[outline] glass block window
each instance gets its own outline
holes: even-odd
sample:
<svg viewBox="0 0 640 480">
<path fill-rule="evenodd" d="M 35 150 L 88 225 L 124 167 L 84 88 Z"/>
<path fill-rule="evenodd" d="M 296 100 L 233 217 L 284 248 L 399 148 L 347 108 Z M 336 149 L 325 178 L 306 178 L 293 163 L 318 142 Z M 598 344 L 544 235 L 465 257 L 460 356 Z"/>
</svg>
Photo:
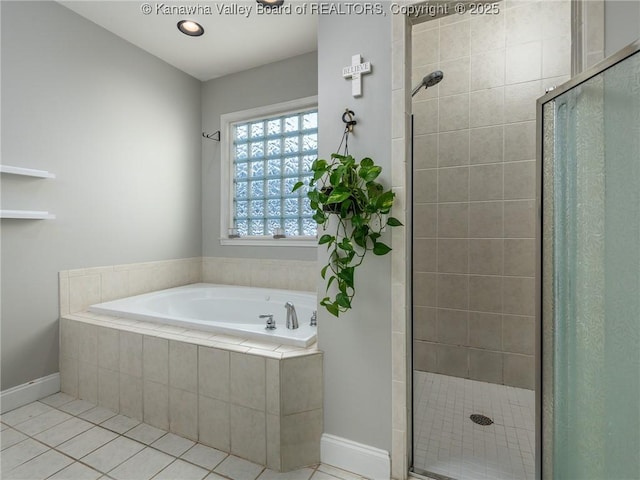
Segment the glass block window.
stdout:
<svg viewBox="0 0 640 480">
<path fill-rule="evenodd" d="M 316 236 L 316 227 L 305 186 L 291 194 L 294 185 L 311 177 L 310 166 L 317 157 L 318 139 L 318 121 L 317 108 L 245 122 L 237 122 L 231 125 L 233 184 L 233 225 L 241 236 L 271 236 L 281 227 L 287 237 Z"/>
</svg>

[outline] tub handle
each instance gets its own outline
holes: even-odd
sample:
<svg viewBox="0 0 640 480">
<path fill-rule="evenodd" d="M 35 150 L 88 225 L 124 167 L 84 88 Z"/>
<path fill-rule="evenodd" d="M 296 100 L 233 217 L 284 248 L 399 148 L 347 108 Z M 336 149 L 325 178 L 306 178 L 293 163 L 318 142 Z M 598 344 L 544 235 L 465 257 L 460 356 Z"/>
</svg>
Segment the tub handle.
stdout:
<svg viewBox="0 0 640 480">
<path fill-rule="evenodd" d="M 274 314 L 266 314 L 262 315 L 259 315 L 259 318 L 263 319 L 266 318 L 266 325 L 265 329 L 267 330 L 271 330 L 276 329 L 276 323 L 274 319 L 273 318 Z"/>
</svg>

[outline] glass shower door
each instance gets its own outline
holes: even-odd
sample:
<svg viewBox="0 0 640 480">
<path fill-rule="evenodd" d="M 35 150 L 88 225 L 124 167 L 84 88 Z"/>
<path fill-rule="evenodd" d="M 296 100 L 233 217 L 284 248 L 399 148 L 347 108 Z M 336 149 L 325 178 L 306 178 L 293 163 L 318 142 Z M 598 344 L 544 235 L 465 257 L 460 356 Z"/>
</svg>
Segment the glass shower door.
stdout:
<svg viewBox="0 0 640 480">
<path fill-rule="evenodd" d="M 640 51 L 637 43 L 619 53 L 598 72 L 580 78 L 573 88 L 563 87 L 561 92 L 543 97 L 540 102 L 542 145 L 543 197 L 542 378 L 543 404 L 543 478 L 593 480 L 640 479 Z"/>
</svg>

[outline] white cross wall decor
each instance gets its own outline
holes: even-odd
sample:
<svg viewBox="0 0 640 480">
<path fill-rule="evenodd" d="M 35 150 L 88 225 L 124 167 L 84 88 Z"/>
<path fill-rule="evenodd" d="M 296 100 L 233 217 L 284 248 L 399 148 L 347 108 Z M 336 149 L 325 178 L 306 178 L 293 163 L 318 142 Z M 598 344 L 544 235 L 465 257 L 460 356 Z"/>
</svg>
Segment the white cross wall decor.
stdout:
<svg viewBox="0 0 640 480">
<path fill-rule="evenodd" d="M 343 77 L 346 79 L 351 78 L 352 82 L 352 96 L 357 97 L 362 95 L 362 74 L 371 73 L 371 62 L 362 62 L 360 53 L 352 56 L 351 66 L 344 67 L 342 71 Z"/>
</svg>

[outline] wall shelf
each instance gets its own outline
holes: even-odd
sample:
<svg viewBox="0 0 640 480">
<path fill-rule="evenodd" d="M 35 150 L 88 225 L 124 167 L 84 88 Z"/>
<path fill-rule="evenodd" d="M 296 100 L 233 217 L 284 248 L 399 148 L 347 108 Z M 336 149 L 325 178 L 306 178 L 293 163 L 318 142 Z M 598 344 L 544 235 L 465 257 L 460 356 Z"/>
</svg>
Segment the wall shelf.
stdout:
<svg viewBox="0 0 640 480">
<path fill-rule="evenodd" d="M 56 178 L 55 174 L 44 170 L 35 169 L 20 167 L 5 165 L 0 165 L 0 173 L 12 174 L 17 175 L 27 176 L 41 178 Z"/>
<path fill-rule="evenodd" d="M 55 215 L 45 211 L 16 210 L 0 210 L 0 218 L 7 219 L 29 219 L 33 220 L 50 219 L 55 219 Z"/>
</svg>

